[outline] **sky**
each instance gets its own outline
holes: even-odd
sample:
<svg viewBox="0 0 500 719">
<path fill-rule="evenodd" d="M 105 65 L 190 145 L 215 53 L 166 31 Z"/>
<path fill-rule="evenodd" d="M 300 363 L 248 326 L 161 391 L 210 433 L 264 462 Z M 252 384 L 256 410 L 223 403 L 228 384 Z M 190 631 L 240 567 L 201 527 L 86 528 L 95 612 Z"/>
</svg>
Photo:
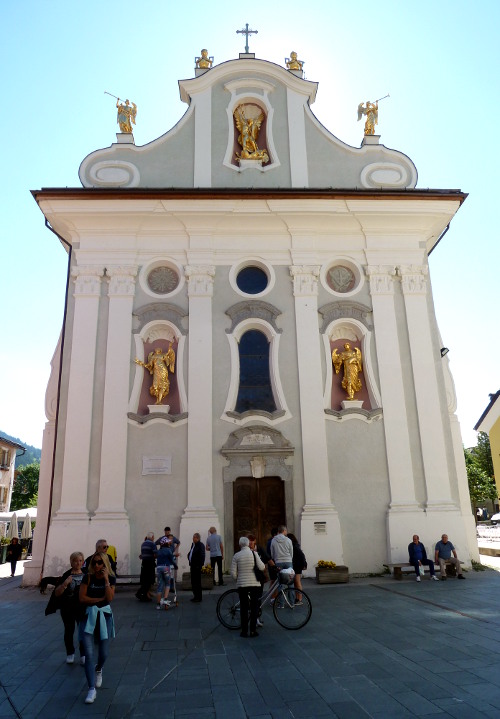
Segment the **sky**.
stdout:
<svg viewBox="0 0 500 719">
<path fill-rule="evenodd" d="M 500 352 L 498 267 L 500 258 L 497 216 L 499 95 L 498 91 L 500 4 L 497 0 L 420 0 L 412 3 L 399 0 L 309 0 L 303 3 L 274 1 L 246 6 L 224 0 L 201 3 L 183 3 L 161 0 L 89 0 L 83 4 L 57 0 L 0 1 L 0 57 L 2 70 L 1 171 L 0 175 L 2 272 L 0 299 L 4 330 L 0 351 L 0 430 L 40 448 L 45 421 L 44 396 L 63 315 L 68 256 L 55 236 L 47 228 L 30 191 L 47 187 L 80 187 L 77 168 L 88 153 L 117 141 L 115 100 L 104 92 L 133 100 L 138 107 L 135 143 L 142 146 L 168 131 L 188 109 L 179 97 L 178 80 L 194 77 L 194 59 L 205 46 L 216 64 L 237 58 L 246 43 L 236 31 L 248 24 L 259 33 L 250 37 L 250 51 L 260 58 L 282 65 L 293 49 L 303 61 L 306 79 L 320 83 L 312 112 L 338 139 L 359 148 L 364 124 L 357 121 L 357 104 L 391 94 L 380 105 L 378 130 L 383 145 L 406 153 L 418 167 L 418 188 L 459 189 L 470 194 L 429 261 L 437 318 L 455 382 L 464 445 L 476 445 L 474 426 L 500 383 L 497 358 Z"/>
</svg>

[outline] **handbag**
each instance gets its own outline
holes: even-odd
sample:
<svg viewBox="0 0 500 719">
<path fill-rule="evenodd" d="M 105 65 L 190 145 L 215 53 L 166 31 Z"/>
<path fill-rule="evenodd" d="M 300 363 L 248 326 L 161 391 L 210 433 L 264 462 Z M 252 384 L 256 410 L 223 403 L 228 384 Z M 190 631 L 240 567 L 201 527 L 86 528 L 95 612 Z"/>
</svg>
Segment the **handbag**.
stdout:
<svg viewBox="0 0 500 719">
<path fill-rule="evenodd" d="M 425 574 L 425 569 L 423 565 L 419 565 L 419 574 L 420 576 L 424 576 Z"/>
<path fill-rule="evenodd" d="M 261 584 L 265 583 L 266 579 L 265 573 L 257 567 L 256 562 L 256 554 L 257 553 L 253 552 L 254 560 L 254 573 L 257 580 Z"/>
</svg>

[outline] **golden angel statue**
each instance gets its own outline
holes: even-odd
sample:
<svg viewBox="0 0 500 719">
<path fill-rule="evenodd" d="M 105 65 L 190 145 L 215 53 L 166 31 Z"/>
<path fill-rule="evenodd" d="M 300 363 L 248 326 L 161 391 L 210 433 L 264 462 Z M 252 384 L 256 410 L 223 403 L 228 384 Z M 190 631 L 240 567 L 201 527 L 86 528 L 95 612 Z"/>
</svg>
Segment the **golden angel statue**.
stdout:
<svg viewBox="0 0 500 719">
<path fill-rule="evenodd" d="M 247 106 L 238 106 L 234 112 L 236 126 L 239 132 L 238 141 L 242 148 L 241 153 L 236 153 L 237 158 L 243 160 L 259 160 L 263 162 L 267 162 L 269 157 L 266 149 L 260 150 L 257 143 L 259 133 L 264 117 L 264 113 L 256 106 L 251 105 Z"/>
<path fill-rule="evenodd" d="M 208 49 L 201 49 L 201 56 L 195 59 L 196 67 L 200 69 L 207 69 L 212 67 L 213 61 L 213 57 L 208 57 Z"/>
<path fill-rule="evenodd" d="M 303 70 L 303 61 L 298 60 L 297 56 L 297 52 L 291 50 L 290 58 L 285 60 L 287 69 L 292 70 Z"/>
<path fill-rule="evenodd" d="M 133 101 L 131 106 L 128 99 L 125 100 L 125 104 L 120 104 L 120 100 L 118 97 L 116 105 L 117 109 L 117 120 L 121 133 L 132 133 L 132 124 L 136 125 L 137 106 Z"/>
<path fill-rule="evenodd" d="M 374 104 L 367 100 L 365 108 L 363 103 L 358 104 L 358 121 L 362 118 L 363 114 L 366 118 L 364 132 L 365 135 L 375 135 L 375 127 L 378 123 L 378 100 Z"/>
<path fill-rule="evenodd" d="M 355 392 L 360 392 L 362 385 L 359 375 L 362 371 L 362 355 L 360 349 L 356 347 L 352 350 L 349 343 L 345 342 L 343 353 L 338 354 L 336 347 L 332 354 L 332 361 L 337 375 L 343 365 L 344 371 L 344 376 L 342 382 L 342 388 L 346 390 L 348 400 L 353 400 Z"/>
<path fill-rule="evenodd" d="M 174 374 L 175 366 L 175 354 L 172 348 L 172 342 L 170 342 L 168 350 L 164 353 L 161 347 L 157 347 L 153 351 L 149 353 L 147 363 L 144 363 L 140 360 L 136 358 L 135 363 L 143 367 L 153 375 L 153 380 L 149 391 L 151 395 L 155 397 L 157 405 L 161 404 L 163 399 L 169 394 L 169 371 Z"/>
</svg>

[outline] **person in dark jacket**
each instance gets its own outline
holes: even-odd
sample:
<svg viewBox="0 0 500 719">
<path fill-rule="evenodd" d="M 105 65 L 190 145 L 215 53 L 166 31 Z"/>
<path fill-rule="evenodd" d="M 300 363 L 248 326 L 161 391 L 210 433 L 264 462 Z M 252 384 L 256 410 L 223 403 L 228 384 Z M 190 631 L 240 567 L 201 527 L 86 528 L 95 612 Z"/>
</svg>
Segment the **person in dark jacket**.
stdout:
<svg viewBox="0 0 500 719">
<path fill-rule="evenodd" d="M 198 603 L 202 601 L 201 570 L 205 561 L 205 545 L 201 541 L 200 534 L 196 532 L 193 536 L 193 541 L 188 556 L 188 560 L 190 565 L 191 585 L 193 593 L 193 597 L 190 601 Z"/>
<path fill-rule="evenodd" d="M 408 545 L 409 561 L 414 567 L 416 575 L 416 581 L 420 583 L 420 567 L 425 565 L 429 567 L 430 577 L 432 580 L 437 581 L 437 577 L 435 575 L 434 561 L 427 558 L 425 547 L 419 540 L 419 535 L 413 535 L 413 541 Z"/>
<path fill-rule="evenodd" d="M 21 557 L 22 553 L 22 548 L 17 537 L 13 537 L 11 542 L 8 546 L 6 555 L 7 561 L 9 561 L 11 565 L 11 577 L 14 577 L 17 563 Z"/>
<path fill-rule="evenodd" d="M 293 550 L 293 561 L 292 566 L 295 573 L 294 582 L 295 589 L 297 590 L 296 595 L 296 603 L 299 604 L 302 602 L 302 598 L 301 589 L 302 591 L 301 577 L 303 570 L 307 568 L 307 563 L 306 558 L 295 535 L 289 532 L 287 536 L 292 540 Z"/>
<path fill-rule="evenodd" d="M 70 554 L 70 562 L 71 568 L 63 574 L 54 592 L 55 596 L 59 599 L 60 614 L 64 625 L 64 641 L 67 655 L 66 664 L 73 664 L 75 659 L 74 634 L 74 630 L 81 618 L 82 613 L 79 601 L 79 589 L 84 576 L 82 569 L 84 561 L 84 557 L 83 553 L 77 551 Z M 83 642 L 79 639 L 80 662 L 81 666 L 85 664 L 85 654 L 83 646 Z"/>
</svg>

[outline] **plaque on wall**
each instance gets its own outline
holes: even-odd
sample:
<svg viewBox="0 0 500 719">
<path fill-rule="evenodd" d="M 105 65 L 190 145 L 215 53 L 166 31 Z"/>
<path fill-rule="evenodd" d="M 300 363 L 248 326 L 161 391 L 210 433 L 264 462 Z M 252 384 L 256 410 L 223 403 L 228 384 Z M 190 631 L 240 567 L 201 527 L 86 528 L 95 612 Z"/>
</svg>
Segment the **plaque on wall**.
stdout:
<svg viewBox="0 0 500 719">
<path fill-rule="evenodd" d="M 142 461 L 142 476 L 150 475 L 171 474 L 171 456 L 143 456 Z"/>
</svg>

